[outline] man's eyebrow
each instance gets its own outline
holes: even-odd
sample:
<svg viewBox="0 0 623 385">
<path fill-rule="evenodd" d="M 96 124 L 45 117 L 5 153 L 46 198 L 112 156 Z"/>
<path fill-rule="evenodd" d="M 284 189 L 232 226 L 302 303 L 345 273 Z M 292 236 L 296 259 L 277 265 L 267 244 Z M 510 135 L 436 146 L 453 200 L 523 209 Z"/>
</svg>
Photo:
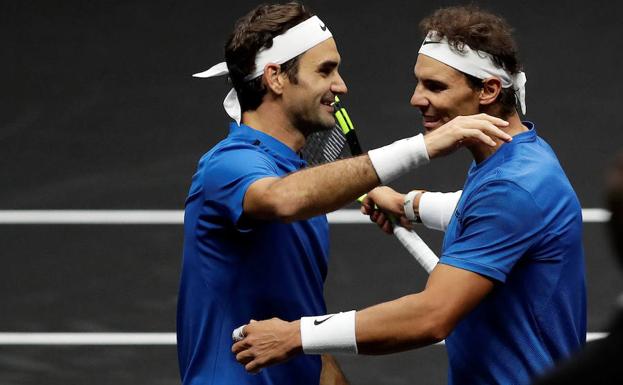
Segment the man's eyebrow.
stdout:
<svg viewBox="0 0 623 385">
<path fill-rule="evenodd" d="M 420 79 L 416 78 L 416 79 L 418 83 L 422 83 L 427 85 L 446 86 L 447 86 L 447 83 L 443 81 L 432 78 L 426 78 Z"/>
<path fill-rule="evenodd" d="M 331 70 L 337 67 L 339 64 L 337 61 L 333 60 L 327 60 L 319 64 L 318 69 L 321 70 Z"/>
<path fill-rule="evenodd" d="M 423 79 L 420 81 L 432 84 L 447 84 L 443 81 L 435 79 L 427 78 L 428 79 Z"/>
</svg>

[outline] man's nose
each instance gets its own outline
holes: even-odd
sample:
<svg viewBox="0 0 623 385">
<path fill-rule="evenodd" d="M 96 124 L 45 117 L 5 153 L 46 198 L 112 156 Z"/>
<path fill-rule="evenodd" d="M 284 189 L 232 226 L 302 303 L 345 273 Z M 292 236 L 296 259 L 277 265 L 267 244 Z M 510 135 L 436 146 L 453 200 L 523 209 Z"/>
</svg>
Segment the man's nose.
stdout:
<svg viewBox="0 0 623 385">
<path fill-rule="evenodd" d="M 428 106 L 429 103 L 417 86 L 416 87 L 412 96 L 410 100 L 410 104 L 414 107 L 420 108 L 424 108 Z"/>
<path fill-rule="evenodd" d="M 347 86 L 346 86 L 345 82 L 339 73 L 338 73 L 335 80 L 332 84 L 331 87 L 331 91 L 336 94 L 344 94 L 348 92 Z"/>
</svg>

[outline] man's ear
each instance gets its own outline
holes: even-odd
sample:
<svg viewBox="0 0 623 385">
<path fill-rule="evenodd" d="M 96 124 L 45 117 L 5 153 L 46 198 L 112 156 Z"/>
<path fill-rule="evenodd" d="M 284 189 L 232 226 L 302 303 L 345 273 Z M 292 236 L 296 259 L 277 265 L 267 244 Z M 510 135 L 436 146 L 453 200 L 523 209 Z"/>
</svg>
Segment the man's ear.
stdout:
<svg viewBox="0 0 623 385">
<path fill-rule="evenodd" d="M 285 78 L 284 74 L 281 70 L 280 65 L 271 63 L 264 66 L 263 80 L 265 83 L 267 88 L 277 95 L 281 95 L 283 92 Z"/>
<path fill-rule="evenodd" d="M 489 105 L 495 102 L 501 91 L 502 87 L 500 79 L 496 78 L 488 78 L 483 81 L 483 85 L 479 97 L 479 103 L 482 105 Z"/>
</svg>

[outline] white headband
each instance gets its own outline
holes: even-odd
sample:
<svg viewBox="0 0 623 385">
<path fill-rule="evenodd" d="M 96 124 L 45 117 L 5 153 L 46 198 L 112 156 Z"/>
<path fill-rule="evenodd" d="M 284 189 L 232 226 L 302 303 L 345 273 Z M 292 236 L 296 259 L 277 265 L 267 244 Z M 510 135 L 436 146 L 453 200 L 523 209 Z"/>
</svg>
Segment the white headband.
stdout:
<svg viewBox="0 0 623 385">
<path fill-rule="evenodd" d="M 331 33 L 325 25 L 316 15 L 287 30 L 284 34 L 274 37 L 272 47 L 267 49 L 263 49 L 259 51 L 255 59 L 255 71 L 245 77 L 245 80 L 255 79 L 263 74 L 265 66 L 269 64 L 282 64 L 314 47 L 320 43 L 332 37 Z M 226 111 L 230 117 L 240 124 L 241 116 L 241 108 L 236 91 L 232 88 L 227 95 L 223 103 Z M 193 75 L 195 77 L 206 78 L 218 76 L 228 75 L 229 73 L 226 62 L 221 62 L 207 70 Z"/>
<path fill-rule="evenodd" d="M 513 76 L 494 63 L 492 55 L 482 51 L 477 51 L 470 48 L 467 44 L 463 44 L 463 50 L 459 51 L 451 47 L 446 37 L 439 39 L 439 34 L 435 31 L 430 31 L 426 37 L 418 53 L 428 56 L 460 71 L 480 79 L 486 79 L 491 77 L 495 77 L 501 80 L 503 88 L 508 88 L 512 86 L 521 107 L 522 113 L 526 114 L 525 92 L 526 76 L 524 72 L 519 72 Z"/>
</svg>

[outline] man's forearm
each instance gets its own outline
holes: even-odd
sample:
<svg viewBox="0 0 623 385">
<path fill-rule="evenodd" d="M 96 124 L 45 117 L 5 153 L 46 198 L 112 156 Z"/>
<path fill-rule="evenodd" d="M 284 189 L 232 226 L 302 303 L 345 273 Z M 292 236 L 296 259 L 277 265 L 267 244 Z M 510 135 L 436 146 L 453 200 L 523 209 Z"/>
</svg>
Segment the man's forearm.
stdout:
<svg viewBox="0 0 623 385">
<path fill-rule="evenodd" d="M 436 342 L 445 338 L 459 321 L 487 296 L 494 286 L 493 281 L 476 273 L 446 265 L 439 264 L 432 273 L 423 292 L 373 306 L 358 312 L 349 312 L 303 318 L 292 322 L 283 321 L 275 318 L 266 321 L 254 322 L 244 326 L 242 334 L 246 336 L 231 347 L 239 363 L 244 364 L 247 371 L 256 372 L 263 367 L 280 362 L 302 352 L 309 354 L 321 354 L 335 352 L 344 352 L 370 354 L 383 354 L 406 350 Z"/>
<path fill-rule="evenodd" d="M 297 172 L 276 180 L 267 188 L 266 193 L 277 205 L 281 205 L 279 213 L 281 218 L 288 221 L 292 221 L 306 218 L 336 210 L 359 197 L 379 184 L 379 179 L 367 155 L 338 161 Z"/>
<path fill-rule="evenodd" d="M 322 368 L 319 385 L 349 385 L 348 381 L 335 358 L 331 355 L 327 354 L 322 354 Z"/>
<path fill-rule="evenodd" d="M 286 221 L 298 220 L 335 210 L 381 183 L 386 183 L 426 163 L 433 158 L 453 151 L 465 140 L 480 141 L 496 147 L 496 143 L 488 135 L 511 141 L 510 136 L 494 125 L 507 126 L 508 122 L 483 114 L 465 117 L 458 117 L 425 136 L 419 135 L 397 141 L 389 145 L 372 150 L 366 155 L 348 159 L 293 173 L 283 178 L 274 177 L 261 179 L 250 186 L 244 198 L 244 213 L 252 217 L 262 219 L 280 219 Z"/>
</svg>

